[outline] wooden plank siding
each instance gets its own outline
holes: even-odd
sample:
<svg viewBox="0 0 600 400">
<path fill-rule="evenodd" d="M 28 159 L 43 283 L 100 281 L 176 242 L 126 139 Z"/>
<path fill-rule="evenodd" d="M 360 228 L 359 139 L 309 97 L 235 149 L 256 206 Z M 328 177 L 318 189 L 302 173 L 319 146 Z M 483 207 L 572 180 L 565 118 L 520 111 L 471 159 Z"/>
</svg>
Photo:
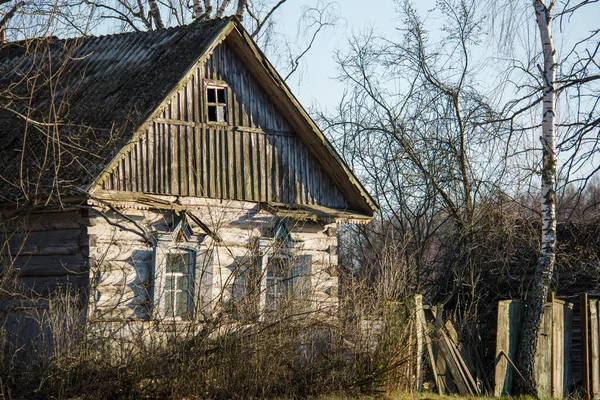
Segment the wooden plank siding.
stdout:
<svg viewBox="0 0 600 400">
<path fill-rule="evenodd" d="M 317 205 L 341 209 L 349 208 L 347 201 L 299 137 L 294 134 L 285 119 L 227 44 L 223 41 L 206 62 L 193 70 L 185 83 L 152 123 L 140 136 L 135 144 L 102 183 L 102 189 L 262 202 Z M 205 99 L 206 83 L 222 82 L 227 85 L 228 124 L 210 124 L 206 121 Z"/>
<path fill-rule="evenodd" d="M 87 232 L 90 238 L 89 259 L 92 294 L 90 298 L 90 315 L 96 321 L 151 320 L 153 249 L 137 235 L 127 230 L 117 230 L 101 216 L 93 215 L 88 222 Z M 210 297 L 214 304 L 233 294 L 233 284 L 241 264 L 255 257 L 254 250 L 248 247 L 265 231 L 265 224 L 272 224 L 272 216 L 264 212 L 250 212 L 256 206 L 248 203 L 207 200 L 205 205 L 190 207 L 189 212 L 202 216 L 208 227 L 222 239 L 218 243 L 208 240 L 202 244 L 213 251 L 212 262 L 209 266 L 213 274 Z M 333 226 L 308 221 L 294 223 L 290 228 L 292 239 L 299 245 L 295 248 L 298 256 L 311 256 L 310 278 L 315 309 L 330 310 L 337 308 L 337 292 L 338 280 L 334 273 L 338 261 L 334 250 L 338 245 Z M 143 210 L 120 205 L 123 214 L 154 231 L 163 233 L 163 240 L 167 237 L 177 213 L 171 211 Z M 109 210 L 105 215 L 113 222 L 135 230 L 131 222 Z M 192 222 L 192 230 L 199 233 L 203 230 Z"/>
<path fill-rule="evenodd" d="M 18 287 L 24 295 L 48 296 L 58 291 L 77 291 L 85 288 L 88 275 L 88 267 L 87 258 L 89 246 L 85 224 L 85 219 L 80 210 L 71 210 L 62 212 L 52 212 L 32 213 L 22 218 L 9 219 L 0 225 L 0 239 L 5 245 L 5 257 L 2 266 L 4 272 L 14 272 L 17 279 Z"/>
</svg>

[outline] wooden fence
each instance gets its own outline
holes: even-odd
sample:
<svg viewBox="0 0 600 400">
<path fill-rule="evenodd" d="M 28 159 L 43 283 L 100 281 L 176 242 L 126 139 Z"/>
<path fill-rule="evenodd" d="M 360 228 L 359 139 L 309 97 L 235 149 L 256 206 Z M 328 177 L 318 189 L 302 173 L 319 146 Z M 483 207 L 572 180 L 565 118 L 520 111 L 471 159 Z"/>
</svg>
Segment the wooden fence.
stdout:
<svg viewBox="0 0 600 400">
<path fill-rule="evenodd" d="M 570 361 L 572 334 L 572 314 L 573 304 L 553 299 L 553 301 L 545 304 L 540 330 L 538 334 L 538 344 L 535 358 L 535 376 L 538 387 L 538 396 L 545 398 L 561 398 L 567 396 L 571 386 Z M 494 396 L 512 395 L 513 385 L 519 377 L 515 365 L 520 334 L 526 304 L 520 300 L 505 300 L 499 302 L 498 309 L 497 341 Z"/>
<path fill-rule="evenodd" d="M 580 296 L 580 300 L 581 352 L 582 375 L 581 378 L 584 396 L 589 399 L 600 399 L 600 299 L 596 298 L 590 298 L 587 293 Z"/>
</svg>

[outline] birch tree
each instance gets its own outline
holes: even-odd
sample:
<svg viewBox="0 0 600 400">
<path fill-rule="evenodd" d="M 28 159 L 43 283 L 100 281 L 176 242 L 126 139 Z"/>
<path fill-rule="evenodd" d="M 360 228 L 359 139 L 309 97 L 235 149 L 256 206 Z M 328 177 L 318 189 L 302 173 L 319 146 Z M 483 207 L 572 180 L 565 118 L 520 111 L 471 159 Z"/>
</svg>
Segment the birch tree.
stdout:
<svg viewBox="0 0 600 400">
<path fill-rule="evenodd" d="M 554 88 L 556 67 L 554 47 L 552 37 L 551 27 L 553 2 L 547 5 L 541 0 L 534 0 L 533 4 L 543 52 L 543 66 L 538 65 L 543 85 L 542 118 L 542 133 L 540 138 L 542 147 L 542 174 L 541 181 L 542 200 L 541 207 L 542 221 L 541 250 L 533 284 L 528 297 L 527 308 L 522 331 L 518 360 L 526 385 L 521 391 L 536 393 L 536 385 L 534 371 L 537 339 L 544 307 L 553 275 L 555 262 L 556 232 L 556 163 L 555 126 L 555 92 Z"/>
</svg>

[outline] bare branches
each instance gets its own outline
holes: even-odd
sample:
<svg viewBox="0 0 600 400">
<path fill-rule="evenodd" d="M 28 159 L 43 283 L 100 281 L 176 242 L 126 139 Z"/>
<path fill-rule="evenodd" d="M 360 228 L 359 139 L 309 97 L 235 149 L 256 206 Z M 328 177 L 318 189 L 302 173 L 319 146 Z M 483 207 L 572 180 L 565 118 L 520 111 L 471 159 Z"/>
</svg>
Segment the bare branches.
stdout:
<svg viewBox="0 0 600 400">
<path fill-rule="evenodd" d="M 336 18 L 332 19 L 328 12 L 329 5 L 322 9 L 312 7 L 305 10 L 303 18 L 310 18 L 310 22 L 305 29 L 309 32 L 312 27 L 314 29 L 307 45 L 302 51 L 290 60 L 291 68 L 284 78 L 287 81 L 291 75 L 293 75 L 297 70 L 300 64 L 300 60 L 309 52 L 319 34 L 324 28 L 334 26 L 337 20 Z M 312 15 L 317 14 L 316 18 Z"/>
<path fill-rule="evenodd" d="M 265 16 L 261 18 L 256 14 L 252 12 L 248 8 L 248 14 L 254 19 L 256 23 L 256 28 L 251 32 L 251 37 L 255 38 L 262 30 L 266 23 L 270 21 L 270 19 L 278 8 L 282 6 L 287 0 L 279 0 L 275 6 L 274 6 L 267 12 Z"/>
<path fill-rule="evenodd" d="M 5 27 L 8 22 L 13 18 L 15 14 L 21 10 L 24 6 L 26 1 L 22 0 L 15 3 L 12 7 L 0 20 L 0 31 L 2 31 Z M 2 1 L 0 4 L 2 4 L 7 2 L 10 0 L 5 0 L 7 1 Z"/>
<path fill-rule="evenodd" d="M 148 243 L 154 245 L 156 244 L 156 240 L 150 232 L 136 221 L 132 218 L 126 215 L 120 211 L 113 205 L 108 202 L 98 198 L 88 193 L 84 194 L 96 202 L 110 209 L 114 213 L 128 222 L 135 226 L 138 229 L 132 229 L 123 225 L 113 222 L 109 216 L 93 207 L 83 206 L 79 207 L 87 209 L 94 211 L 102 217 L 111 225 L 130 232 L 135 234 L 141 237 Z"/>
<path fill-rule="evenodd" d="M 404 2 L 403 10 L 404 19 L 400 38 L 380 38 L 372 30 L 352 39 L 347 52 L 338 54 L 340 78 L 346 85 L 345 97 L 332 117 L 325 117 L 329 132 L 354 169 L 360 171 L 366 184 L 375 191 L 383 206 L 381 225 L 396 236 L 398 247 L 403 240 L 410 250 L 404 253 L 417 272 L 416 279 L 420 291 L 432 268 L 443 268 L 445 278 L 436 289 L 435 298 L 446 299 L 464 296 L 469 307 L 477 302 L 475 291 L 480 267 L 474 259 L 476 245 L 473 239 L 478 228 L 477 207 L 485 198 L 493 198 L 494 192 L 501 191 L 503 177 L 508 173 L 505 156 L 508 145 L 503 135 L 508 124 L 502 121 L 489 100 L 475 89 L 477 85 L 472 69 L 476 66 L 469 58 L 472 44 L 477 42 L 479 20 L 472 2 L 447 2 L 445 12 L 445 37 L 437 39 L 444 47 L 429 42 L 425 26 L 409 2 Z M 452 244 L 442 245 L 437 244 L 445 234 L 452 238 Z M 464 295 L 465 285 L 474 289 L 469 295 Z M 384 233 L 369 233 L 380 239 Z"/>
</svg>

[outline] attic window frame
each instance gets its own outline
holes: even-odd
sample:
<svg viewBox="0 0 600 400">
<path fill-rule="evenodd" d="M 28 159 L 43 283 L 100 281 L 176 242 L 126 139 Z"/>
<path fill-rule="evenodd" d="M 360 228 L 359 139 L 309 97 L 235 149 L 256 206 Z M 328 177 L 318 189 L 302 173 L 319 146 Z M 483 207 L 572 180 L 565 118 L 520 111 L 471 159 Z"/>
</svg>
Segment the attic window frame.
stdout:
<svg viewBox="0 0 600 400">
<path fill-rule="evenodd" d="M 205 104 L 204 111 L 205 119 L 208 124 L 224 125 L 228 125 L 229 121 L 229 110 L 230 98 L 229 94 L 230 90 L 229 86 L 223 81 L 211 80 L 206 80 L 204 87 L 204 96 Z M 218 121 L 218 113 L 216 114 L 217 120 L 211 120 L 211 115 L 210 108 L 213 107 L 217 108 L 222 107 L 224 108 L 222 121 Z M 215 101 L 209 101 L 209 90 L 216 90 L 215 95 Z M 224 102 L 220 101 L 218 93 L 218 90 L 224 90 Z"/>
</svg>

